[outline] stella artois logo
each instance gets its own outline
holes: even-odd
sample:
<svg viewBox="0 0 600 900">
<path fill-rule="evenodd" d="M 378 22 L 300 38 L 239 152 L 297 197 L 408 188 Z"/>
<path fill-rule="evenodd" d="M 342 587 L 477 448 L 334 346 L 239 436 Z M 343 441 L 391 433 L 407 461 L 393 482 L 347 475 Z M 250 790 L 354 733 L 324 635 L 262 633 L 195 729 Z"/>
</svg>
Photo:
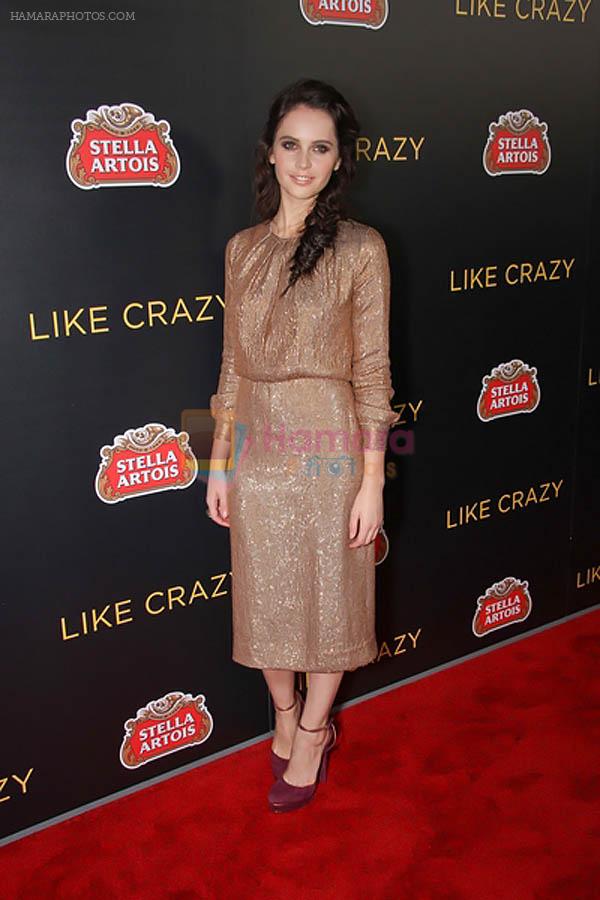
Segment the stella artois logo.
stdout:
<svg viewBox="0 0 600 900">
<path fill-rule="evenodd" d="M 482 378 L 482 387 L 477 404 L 477 413 L 480 419 L 485 422 L 499 417 L 531 412 L 537 408 L 540 400 L 541 393 L 536 374 L 537 370 L 517 358 L 509 362 L 503 363 L 492 369 L 491 373 Z"/>
<path fill-rule="evenodd" d="M 95 487 L 98 497 L 106 503 L 114 503 L 158 491 L 187 488 L 194 482 L 198 469 L 198 463 L 189 445 L 189 436 L 187 432 L 178 433 L 160 423 L 151 423 L 139 428 L 134 428 L 115 436 L 113 444 L 103 446 L 100 451 L 101 461 L 95 480 Z"/>
<path fill-rule="evenodd" d="M 542 174 L 549 168 L 551 155 L 547 132 L 548 128 L 546 123 L 541 121 L 529 110 L 523 109 L 518 111 L 510 111 L 500 116 L 498 121 L 490 123 L 488 136 L 483 155 L 483 165 L 486 172 L 493 176 L 505 174 L 520 174 L 525 173 Z"/>
<path fill-rule="evenodd" d="M 136 718 L 126 720 L 125 725 L 125 732 L 120 750 L 120 761 L 125 768 L 133 769 L 153 760 L 185 748 L 204 742 L 210 735 L 213 729 L 213 719 L 205 703 L 205 696 L 201 694 L 194 696 L 175 691 L 149 703 L 137 712 Z"/>
<path fill-rule="evenodd" d="M 338 25 L 352 25 L 375 29 L 381 28 L 387 19 L 389 6 L 388 0 L 300 0 L 300 9 L 306 21 L 313 25 L 333 24 Z"/>
<path fill-rule="evenodd" d="M 180 172 L 179 156 L 169 135 L 170 129 L 169 123 L 164 120 L 156 122 L 152 113 L 145 112 L 142 107 L 132 103 L 122 103 L 114 106 L 105 105 L 87 111 L 86 120 L 75 119 L 70 123 L 73 135 L 66 159 L 66 169 L 69 177 L 76 186 L 85 190 L 103 187 L 148 185 L 169 188 L 177 179 Z"/>
<path fill-rule="evenodd" d="M 525 620 L 531 612 L 532 602 L 528 587 L 528 582 L 511 577 L 507 577 L 503 580 L 494 584 L 486 590 L 485 594 L 477 599 L 477 606 L 472 625 L 473 632 L 476 636 L 481 637 L 500 628 Z"/>
</svg>

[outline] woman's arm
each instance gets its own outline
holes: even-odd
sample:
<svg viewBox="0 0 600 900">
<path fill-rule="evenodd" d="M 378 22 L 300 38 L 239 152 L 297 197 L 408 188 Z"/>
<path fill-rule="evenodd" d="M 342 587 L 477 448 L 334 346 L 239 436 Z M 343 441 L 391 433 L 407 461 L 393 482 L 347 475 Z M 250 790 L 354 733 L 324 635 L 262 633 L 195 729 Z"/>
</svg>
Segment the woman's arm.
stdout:
<svg viewBox="0 0 600 900">
<path fill-rule="evenodd" d="M 233 305 L 232 246 L 234 238 L 232 236 L 227 243 L 225 251 L 224 301 L 222 350 L 220 372 L 216 392 L 210 396 L 210 412 L 216 423 L 212 437 L 230 441 L 236 401 L 240 378 L 236 375 L 234 366 Z"/>
<path fill-rule="evenodd" d="M 206 499 L 209 512 L 214 521 L 223 526 L 229 526 L 228 514 L 227 491 L 228 487 L 227 476 L 230 464 L 232 432 L 239 381 L 234 365 L 233 299 L 232 254 L 233 236 L 227 243 L 225 250 L 225 264 L 223 330 L 221 363 L 217 389 L 210 397 L 210 411 L 215 423 L 209 468 L 209 477 Z"/>
<path fill-rule="evenodd" d="M 353 337 L 352 380 L 357 418 L 363 439 L 364 466 L 362 483 L 352 511 L 349 527 L 351 546 L 360 546 L 374 539 L 383 521 L 384 460 L 389 428 L 399 420 L 400 415 L 391 408 L 390 402 L 394 394 L 391 379 L 389 353 L 390 273 L 387 249 L 383 238 L 376 229 L 369 227 L 359 255 L 358 269 L 354 278 L 352 304 L 352 331 Z"/>
</svg>

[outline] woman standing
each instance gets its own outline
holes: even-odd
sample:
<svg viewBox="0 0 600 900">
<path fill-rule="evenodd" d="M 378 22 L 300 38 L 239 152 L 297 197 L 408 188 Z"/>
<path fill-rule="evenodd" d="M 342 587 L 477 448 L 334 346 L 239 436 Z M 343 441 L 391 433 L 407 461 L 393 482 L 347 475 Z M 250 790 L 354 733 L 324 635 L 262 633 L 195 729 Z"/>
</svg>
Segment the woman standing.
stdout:
<svg viewBox="0 0 600 900">
<path fill-rule="evenodd" d="M 297 810 L 312 798 L 318 781 L 325 781 L 329 752 L 337 739 L 330 713 L 343 673 L 375 660 L 378 651 L 375 633 L 375 539 L 383 520 L 384 455 L 389 427 L 400 418 L 390 407 L 392 393 L 389 360 L 390 273 L 385 242 L 376 229 L 345 216 L 344 195 L 355 173 L 354 153 L 359 126 L 351 107 L 336 89 L 320 81 L 305 78 L 286 88 L 274 99 L 257 150 L 255 189 L 260 223 L 233 234 L 226 245 L 223 344 L 220 377 L 209 406 L 215 421 L 206 511 L 216 523 L 230 528 L 232 574 L 233 660 L 262 670 L 277 714 L 270 758 L 275 778 L 268 799 L 273 811 Z M 295 671 L 309 672 L 306 700 L 295 689 Z M 235 447 L 233 472 L 226 461 Z"/>
</svg>

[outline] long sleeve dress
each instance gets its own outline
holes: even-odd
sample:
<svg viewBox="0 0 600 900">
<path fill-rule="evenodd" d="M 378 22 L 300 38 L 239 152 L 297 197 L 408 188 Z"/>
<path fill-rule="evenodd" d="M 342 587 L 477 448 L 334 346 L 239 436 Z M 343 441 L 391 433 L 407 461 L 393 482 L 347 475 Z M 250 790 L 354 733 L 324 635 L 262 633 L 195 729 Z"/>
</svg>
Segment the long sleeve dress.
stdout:
<svg viewBox="0 0 600 900">
<path fill-rule="evenodd" d="M 245 666 L 315 672 L 353 670 L 374 660 L 378 652 L 375 629 L 375 543 L 349 548 L 349 516 L 363 476 L 364 448 L 385 449 L 388 429 L 400 419 L 389 403 L 393 396 L 389 358 L 390 270 L 385 242 L 377 229 L 349 218 L 339 221 L 335 247 L 327 248 L 310 276 L 301 279 L 281 297 L 298 237 L 283 238 L 271 232 L 268 220 L 234 234 L 226 245 L 222 358 L 217 390 L 210 398 L 210 410 L 215 422 L 214 436 L 231 439 L 234 464 L 229 472 L 228 498 L 232 583 L 233 660 Z"/>
</svg>

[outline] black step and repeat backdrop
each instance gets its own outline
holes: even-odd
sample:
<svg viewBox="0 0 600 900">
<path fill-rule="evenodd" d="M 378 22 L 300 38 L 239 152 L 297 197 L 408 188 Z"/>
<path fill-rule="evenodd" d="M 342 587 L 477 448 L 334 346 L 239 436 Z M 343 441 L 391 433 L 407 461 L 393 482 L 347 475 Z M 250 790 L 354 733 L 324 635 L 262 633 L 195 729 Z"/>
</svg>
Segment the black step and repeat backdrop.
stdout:
<svg viewBox="0 0 600 900">
<path fill-rule="evenodd" d="M 147 1 L 122 10 L 3 10 L 2 384 L 4 397 L 2 659 L 4 703 L 0 788 L 0 829 L 5 837 L 263 734 L 272 726 L 263 674 L 232 663 L 229 534 L 205 516 L 205 465 L 213 423 L 207 410 L 220 362 L 223 309 L 223 252 L 228 237 L 252 223 L 253 148 L 271 99 L 282 86 L 304 75 L 331 81 L 350 99 L 361 121 L 352 215 L 378 228 L 387 242 L 392 270 L 391 352 L 398 424 L 390 434 L 386 459 L 385 526 L 389 546 L 378 545 L 378 661 L 345 676 L 339 700 L 354 698 L 600 603 L 599 488 L 598 484 L 600 367 L 598 296 L 598 0 L 418 0 L 261 0 L 215 3 Z"/>
</svg>

